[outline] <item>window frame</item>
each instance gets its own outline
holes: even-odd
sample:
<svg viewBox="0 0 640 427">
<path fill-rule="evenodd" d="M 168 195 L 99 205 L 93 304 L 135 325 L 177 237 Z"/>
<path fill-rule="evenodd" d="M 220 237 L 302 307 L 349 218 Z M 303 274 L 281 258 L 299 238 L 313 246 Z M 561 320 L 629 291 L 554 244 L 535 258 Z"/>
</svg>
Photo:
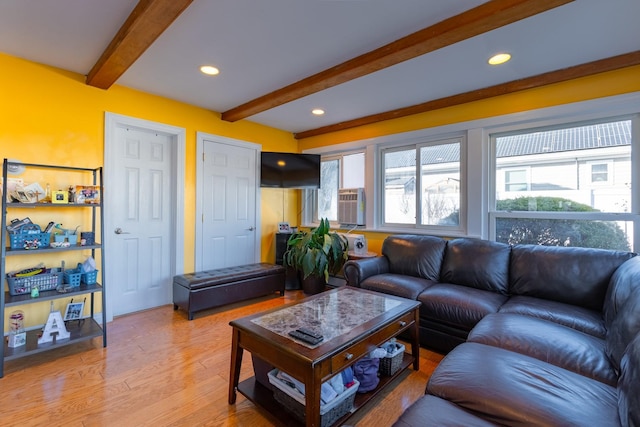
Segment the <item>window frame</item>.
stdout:
<svg viewBox="0 0 640 427">
<path fill-rule="evenodd" d="M 640 126 L 638 120 L 640 116 L 640 91 L 622 94 L 553 105 L 488 116 L 479 114 L 464 121 L 439 120 L 441 124 L 432 121 L 408 123 L 404 128 L 386 135 L 345 140 L 338 135 L 319 144 L 315 142 L 304 147 L 307 143 L 301 140 L 302 152 L 318 154 L 325 156 L 365 150 L 366 226 L 358 230 L 386 235 L 396 233 L 405 233 L 442 235 L 446 238 L 467 237 L 490 239 L 492 235 L 490 213 L 491 188 L 495 186 L 494 168 L 489 166 L 491 157 L 489 135 L 494 133 L 515 132 L 520 130 L 588 121 L 602 121 L 611 118 L 633 118 L 631 161 L 632 165 L 632 206 L 622 218 L 619 213 L 617 218 L 634 222 L 634 248 L 640 248 L 640 148 Z M 466 147 L 463 153 L 467 160 L 462 171 L 462 179 L 465 184 L 463 201 L 467 211 L 466 216 L 461 215 L 460 221 L 463 231 L 446 230 L 442 233 L 430 230 L 384 227 L 380 225 L 380 173 L 381 163 L 379 151 L 381 147 L 403 146 L 421 141 L 446 138 L 464 134 Z M 301 196 L 302 226 L 311 226 L 312 198 L 307 193 L 313 190 L 305 190 Z"/>
<path fill-rule="evenodd" d="M 367 150 L 363 148 L 340 152 L 336 152 L 324 155 L 323 153 L 321 156 L 321 162 L 332 161 L 338 160 L 338 191 L 343 188 L 344 177 L 343 158 L 352 155 L 359 154 L 363 154 L 365 159 L 364 170 L 365 176 L 367 172 Z M 315 226 L 319 225 L 318 214 L 318 189 L 305 189 L 303 192 L 303 197 L 305 201 L 310 201 L 310 205 L 302 201 L 302 206 L 305 211 L 307 206 L 312 208 L 307 211 L 307 213 L 304 218 L 305 225 L 311 226 Z M 330 220 L 330 226 L 336 228 L 340 226 L 337 220 Z"/>
<path fill-rule="evenodd" d="M 504 192 L 513 192 L 522 191 L 524 190 L 514 190 L 508 189 L 508 186 L 518 184 L 523 184 L 527 187 L 524 191 L 530 191 L 531 187 L 531 167 L 529 165 L 521 167 L 512 167 L 503 169 L 504 175 Z M 508 174 L 512 172 L 524 172 L 525 176 L 524 182 L 520 183 L 512 183 L 509 181 L 507 179 Z"/>
<path fill-rule="evenodd" d="M 429 234 L 447 236 L 464 234 L 466 230 L 467 200 L 466 194 L 467 146 L 467 138 L 465 134 L 458 133 L 453 135 L 443 135 L 436 138 L 425 139 L 408 144 L 396 144 L 377 147 L 379 160 L 376 174 L 379 190 L 378 197 L 379 203 L 377 208 L 379 223 L 377 228 L 381 231 L 391 232 L 400 231 L 405 232 L 414 230 L 424 234 Z M 456 226 L 446 225 L 422 224 L 422 169 L 421 148 L 458 143 L 460 156 L 459 161 L 460 188 L 459 197 L 459 222 Z M 386 152 L 415 150 L 416 159 L 415 172 L 415 189 L 414 193 L 415 213 L 415 223 L 394 223 L 385 221 L 385 180 L 386 174 L 384 161 Z"/>
<path fill-rule="evenodd" d="M 640 202 L 637 189 L 633 191 L 634 185 L 632 184 L 631 199 L 632 208 L 630 212 L 623 213 L 617 212 L 554 212 L 532 211 L 500 211 L 496 210 L 497 198 L 496 190 L 497 186 L 496 173 L 497 169 L 496 146 L 496 139 L 502 136 L 559 129 L 564 129 L 602 123 L 631 120 L 632 124 L 631 160 L 632 183 L 638 182 L 635 170 L 640 167 L 640 161 L 639 150 L 636 148 L 640 142 L 638 138 L 640 131 L 640 114 L 626 114 L 617 116 L 604 116 L 590 120 L 582 121 L 566 120 L 557 122 L 551 125 L 536 126 L 535 123 L 529 123 L 503 131 L 495 129 L 490 132 L 487 139 L 489 146 L 489 165 L 488 172 L 489 176 L 488 199 L 488 239 L 496 242 L 497 226 L 497 219 L 540 219 L 563 220 L 622 221 L 628 221 L 633 223 L 633 236 L 631 240 L 632 251 L 640 249 L 640 217 L 638 209 Z M 592 162 L 588 161 L 584 164 L 599 163 L 606 163 L 607 161 Z M 594 185 L 590 181 L 588 185 Z M 612 169 L 609 174 L 613 173 Z"/>
<path fill-rule="evenodd" d="M 589 168 L 589 174 L 590 178 L 589 185 L 593 187 L 597 187 L 609 185 L 613 182 L 612 175 L 614 171 L 614 164 L 613 160 L 609 160 L 605 161 L 589 161 L 585 163 Z M 593 166 L 603 165 L 607 166 L 606 175 L 607 175 L 607 179 L 603 181 L 593 181 Z"/>
</svg>

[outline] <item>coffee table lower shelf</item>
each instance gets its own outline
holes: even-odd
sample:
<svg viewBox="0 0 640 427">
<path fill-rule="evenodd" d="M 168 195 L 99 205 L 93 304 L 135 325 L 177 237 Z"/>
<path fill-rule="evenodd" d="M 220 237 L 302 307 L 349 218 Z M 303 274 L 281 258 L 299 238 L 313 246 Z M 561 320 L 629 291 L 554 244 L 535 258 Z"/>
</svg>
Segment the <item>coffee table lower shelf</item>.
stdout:
<svg viewBox="0 0 640 427">
<path fill-rule="evenodd" d="M 237 389 L 244 396 L 258 407 L 264 410 L 271 421 L 279 425 L 286 426 L 302 426 L 305 424 L 297 419 L 287 410 L 274 399 L 272 391 L 255 380 L 255 376 L 239 383 Z M 340 418 L 333 426 L 337 426 L 342 424 L 358 410 L 377 395 L 391 382 L 400 375 L 413 363 L 414 359 L 412 355 L 405 353 L 399 370 L 393 376 L 381 376 L 380 381 L 376 389 L 366 393 L 357 393 L 352 411 Z"/>
</svg>

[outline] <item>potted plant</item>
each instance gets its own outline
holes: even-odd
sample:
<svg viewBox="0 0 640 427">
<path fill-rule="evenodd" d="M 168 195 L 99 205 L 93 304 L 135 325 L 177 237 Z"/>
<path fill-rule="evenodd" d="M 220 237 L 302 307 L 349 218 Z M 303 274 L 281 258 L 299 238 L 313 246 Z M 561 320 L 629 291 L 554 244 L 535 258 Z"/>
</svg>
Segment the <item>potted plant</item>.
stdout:
<svg viewBox="0 0 640 427">
<path fill-rule="evenodd" d="M 329 219 L 321 219 L 319 226 L 309 231 L 301 231 L 291 236 L 287 243 L 287 250 L 284 254 L 283 259 L 284 265 L 294 268 L 301 274 L 303 291 L 308 294 L 314 294 L 323 291 L 330 274 L 338 273 L 348 258 L 347 241 L 343 236 L 329 230 Z"/>
</svg>

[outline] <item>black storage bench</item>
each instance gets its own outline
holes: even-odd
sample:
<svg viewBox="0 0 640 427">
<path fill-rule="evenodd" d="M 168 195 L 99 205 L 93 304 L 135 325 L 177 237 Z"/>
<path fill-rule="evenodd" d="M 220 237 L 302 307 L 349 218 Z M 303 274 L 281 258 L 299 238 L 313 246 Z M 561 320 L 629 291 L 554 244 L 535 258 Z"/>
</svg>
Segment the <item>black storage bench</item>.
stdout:
<svg viewBox="0 0 640 427">
<path fill-rule="evenodd" d="M 284 296 L 285 286 L 285 270 L 284 266 L 265 263 L 253 264 L 223 268 L 175 276 L 173 282 L 173 296 L 174 310 L 181 308 L 187 311 L 189 320 L 192 320 L 195 312 L 266 295 L 277 292 Z"/>
</svg>

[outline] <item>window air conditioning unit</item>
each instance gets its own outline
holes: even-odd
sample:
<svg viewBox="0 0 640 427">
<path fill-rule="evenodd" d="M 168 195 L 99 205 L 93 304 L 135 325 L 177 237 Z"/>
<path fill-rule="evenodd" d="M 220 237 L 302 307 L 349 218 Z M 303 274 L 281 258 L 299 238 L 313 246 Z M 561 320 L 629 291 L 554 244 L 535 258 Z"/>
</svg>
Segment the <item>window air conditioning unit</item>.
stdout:
<svg viewBox="0 0 640 427">
<path fill-rule="evenodd" d="M 340 224 L 361 225 L 365 225 L 365 203 L 364 188 L 355 188 L 351 189 L 338 189 L 338 221 Z"/>
</svg>

